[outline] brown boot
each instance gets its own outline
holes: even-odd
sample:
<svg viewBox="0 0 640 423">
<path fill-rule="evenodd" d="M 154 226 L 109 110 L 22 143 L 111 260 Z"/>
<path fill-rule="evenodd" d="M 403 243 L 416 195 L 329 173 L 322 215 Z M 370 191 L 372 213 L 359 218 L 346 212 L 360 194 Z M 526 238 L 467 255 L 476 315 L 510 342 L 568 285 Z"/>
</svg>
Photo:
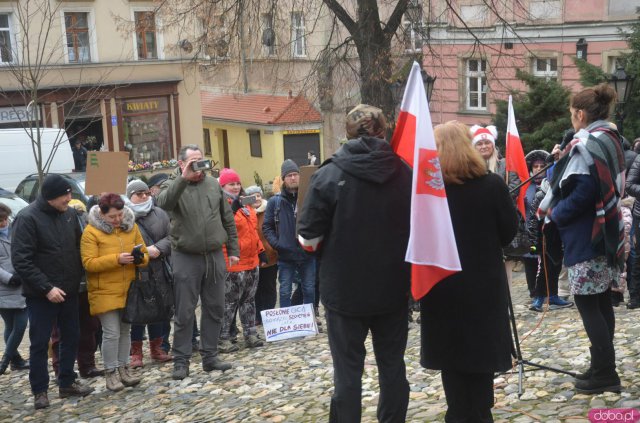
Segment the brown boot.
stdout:
<svg viewBox="0 0 640 423">
<path fill-rule="evenodd" d="M 118 371 L 115 369 L 105 370 L 106 388 L 111 391 L 116 392 L 123 390 L 124 386 L 120 379 Z"/>
<path fill-rule="evenodd" d="M 142 345 L 142 341 L 131 341 L 130 360 L 129 366 L 132 368 L 136 368 L 143 367 L 143 358 Z"/>
<path fill-rule="evenodd" d="M 163 338 L 161 337 L 159 338 L 153 339 L 149 341 L 150 349 L 150 354 L 152 359 L 159 362 L 165 362 L 172 361 L 173 357 L 165 352 L 162 348 Z M 133 366 L 130 364 L 131 368 Z"/>
<path fill-rule="evenodd" d="M 132 375 L 128 367 L 126 366 L 122 366 L 118 368 L 118 373 L 120 377 L 120 380 L 124 386 L 131 387 L 129 386 L 134 386 L 140 383 L 141 379 Z"/>
</svg>

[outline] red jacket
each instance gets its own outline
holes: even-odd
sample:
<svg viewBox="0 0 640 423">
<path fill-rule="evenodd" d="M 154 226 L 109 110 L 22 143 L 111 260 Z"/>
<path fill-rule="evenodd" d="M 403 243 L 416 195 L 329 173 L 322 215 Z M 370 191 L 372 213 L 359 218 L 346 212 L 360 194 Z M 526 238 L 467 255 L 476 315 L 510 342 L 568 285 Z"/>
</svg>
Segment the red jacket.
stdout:
<svg viewBox="0 0 640 423">
<path fill-rule="evenodd" d="M 237 272 L 254 269 L 259 266 L 259 260 L 258 255 L 265 250 L 259 237 L 257 228 L 258 226 L 256 211 L 251 207 L 245 207 L 236 211 L 234 218 L 236 225 L 238 236 L 238 241 L 240 248 L 240 259 L 239 263 L 231 267 L 229 265 L 226 246 L 223 249 L 228 272 Z M 231 198 L 226 199 L 231 203 Z"/>
</svg>

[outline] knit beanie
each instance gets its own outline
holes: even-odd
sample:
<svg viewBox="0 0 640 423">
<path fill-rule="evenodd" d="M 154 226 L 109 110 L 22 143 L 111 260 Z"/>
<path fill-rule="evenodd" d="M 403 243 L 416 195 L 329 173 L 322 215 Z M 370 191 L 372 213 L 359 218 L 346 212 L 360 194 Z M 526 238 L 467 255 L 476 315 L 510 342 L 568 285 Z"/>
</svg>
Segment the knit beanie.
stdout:
<svg viewBox="0 0 640 423">
<path fill-rule="evenodd" d="M 127 196 L 130 200 L 134 193 L 139 192 L 144 192 L 149 191 L 149 188 L 147 184 L 141 180 L 137 179 L 130 181 L 126 189 Z"/>
<path fill-rule="evenodd" d="M 63 196 L 71 192 L 71 186 L 67 180 L 60 175 L 56 174 L 49 174 L 45 179 L 42 185 L 41 190 L 41 194 L 45 200 L 52 200 L 61 196 Z"/>
<path fill-rule="evenodd" d="M 292 160 L 288 159 L 283 162 L 283 163 L 281 167 L 281 176 L 283 179 L 289 174 L 294 172 L 299 173 L 299 168 L 297 164 Z"/>
<path fill-rule="evenodd" d="M 369 136 L 384 139 L 387 126 L 386 119 L 382 110 L 376 107 L 365 104 L 360 104 L 347 113 L 346 124 L 346 131 L 349 139 L 354 139 L 363 136 Z"/>
<path fill-rule="evenodd" d="M 168 175 L 164 173 L 158 173 L 150 177 L 148 181 L 148 185 L 149 187 L 158 186 L 168 179 Z"/>
<path fill-rule="evenodd" d="M 495 140 L 497 137 L 497 129 L 495 126 L 491 125 L 484 127 L 477 125 L 475 125 L 470 128 L 472 135 L 472 145 L 474 145 L 481 140 L 486 140 L 490 141 L 495 145 Z"/>
<path fill-rule="evenodd" d="M 226 168 L 225 168 L 220 171 L 220 175 L 218 180 L 221 187 L 227 184 L 232 182 L 236 182 L 241 183 L 240 178 L 237 172 L 232 169 Z"/>
<path fill-rule="evenodd" d="M 263 192 L 261 188 L 260 187 L 256 185 L 253 185 L 245 189 L 245 191 L 246 195 L 250 195 L 258 193 L 262 196 L 263 196 Z"/>
</svg>

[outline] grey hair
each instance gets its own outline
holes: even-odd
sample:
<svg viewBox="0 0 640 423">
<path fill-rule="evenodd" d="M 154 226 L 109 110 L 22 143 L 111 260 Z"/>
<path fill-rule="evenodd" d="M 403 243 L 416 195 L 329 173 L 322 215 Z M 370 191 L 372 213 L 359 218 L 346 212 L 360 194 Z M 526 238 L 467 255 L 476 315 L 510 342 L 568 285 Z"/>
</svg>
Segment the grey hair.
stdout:
<svg viewBox="0 0 640 423">
<path fill-rule="evenodd" d="M 187 144 L 182 146 L 179 152 L 179 157 L 178 157 L 180 161 L 184 161 L 186 160 L 187 150 L 200 151 L 202 154 L 202 152 L 201 148 L 197 145 L 193 144 Z"/>
</svg>

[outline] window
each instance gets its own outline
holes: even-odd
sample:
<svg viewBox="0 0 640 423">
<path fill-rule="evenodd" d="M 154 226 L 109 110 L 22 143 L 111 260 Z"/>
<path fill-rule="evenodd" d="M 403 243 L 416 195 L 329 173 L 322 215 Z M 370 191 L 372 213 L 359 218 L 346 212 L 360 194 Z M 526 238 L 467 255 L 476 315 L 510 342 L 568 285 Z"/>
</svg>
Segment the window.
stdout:
<svg viewBox="0 0 640 423">
<path fill-rule="evenodd" d="M 408 6 L 404 16 L 405 39 L 404 40 L 406 51 L 421 51 L 423 46 L 423 12 L 420 0 L 411 0 Z"/>
<path fill-rule="evenodd" d="M 128 99 L 121 101 L 121 108 L 125 149 L 130 152 L 130 160 L 139 163 L 147 162 L 151 163 L 171 159 L 173 150 L 169 110 L 169 97 L 151 97 L 147 98 Z"/>
<path fill-rule="evenodd" d="M 276 54 L 275 32 L 273 22 L 273 17 L 272 13 L 266 13 L 262 15 L 262 27 L 263 29 L 262 36 L 263 54 L 266 56 L 272 56 Z"/>
<path fill-rule="evenodd" d="M 547 81 L 552 80 L 557 80 L 558 74 L 558 62 L 557 58 L 533 58 L 533 68 L 532 72 L 534 76 L 546 79 Z"/>
<path fill-rule="evenodd" d="M 262 157 L 261 141 L 260 132 L 259 130 L 248 130 L 249 135 L 250 147 L 250 153 L 252 157 Z"/>
<path fill-rule="evenodd" d="M 204 151 L 205 149 L 204 153 L 207 157 L 212 155 L 211 143 L 210 134 L 210 130 L 207 128 L 203 128 L 203 133 Z"/>
<path fill-rule="evenodd" d="M 291 15 L 292 29 L 292 33 L 291 37 L 292 41 L 292 53 L 293 57 L 306 57 L 305 35 L 304 20 L 302 12 L 292 12 Z"/>
<path fill-rule="evenodd" d="M 134 12 L 136 35 L 137 55 L 139 59 L 158 59 L 156 35 L 155 14 L 156 13 L 148 11 L 141 11 L 137 12 Z"/>
<path fill-rule="evenodd" d="M 11 32 L 9 24 L 10 23 L 9 14 L 3 13 L 0 16 L 0 63 L 11 63 L 13 60 L 12 47 Z"/>
<path fill-rule="evenodd" d="M 91 62 L 88 20 L 88 13 L 82 12 L 65 12 L 64 16 L 66 35 L 66 40 L 68 56 L 69 63 L 76 63 Z"/>
<path fill-rule="evenodd" d="M 466 86 L 467 90 L 466 95 L 466 108 L 469 110 L 487 110 L 487 97 L 486 72 L 486 60 L 478 59 L 469 59 L 466 63 Z"/>
</svg>

